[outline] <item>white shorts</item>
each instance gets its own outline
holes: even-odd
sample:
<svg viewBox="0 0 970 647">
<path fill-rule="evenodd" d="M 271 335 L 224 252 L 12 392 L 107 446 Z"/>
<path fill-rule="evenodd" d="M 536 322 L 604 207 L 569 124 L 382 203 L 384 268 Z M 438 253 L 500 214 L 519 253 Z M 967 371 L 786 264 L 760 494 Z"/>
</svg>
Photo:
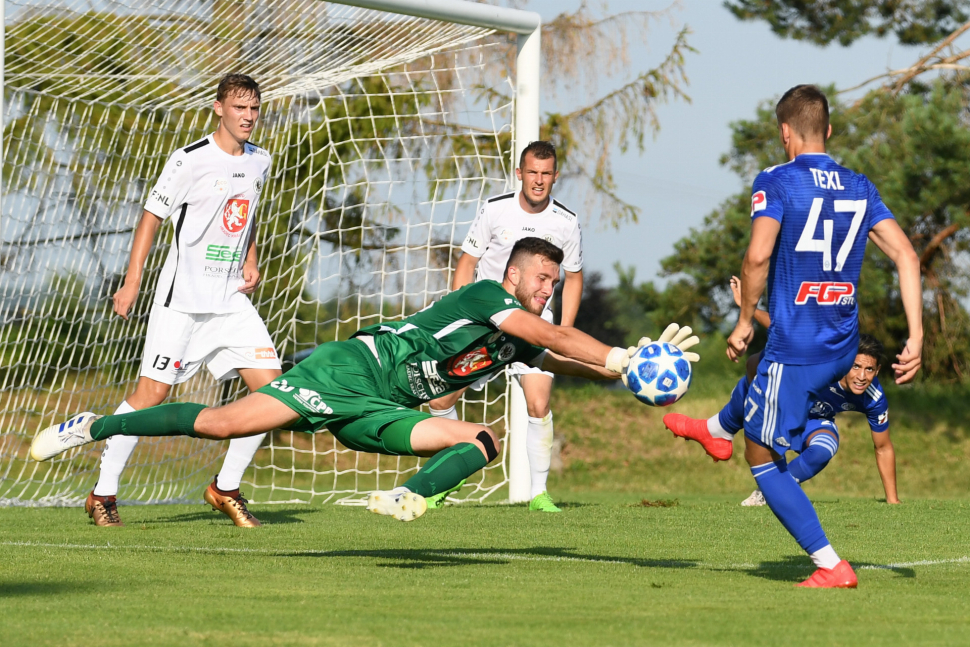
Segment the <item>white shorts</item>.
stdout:
<svg viewBox="0 0 970 647">
<path fill-rule="evenodd" d="M 280 369 L 281 365 L 273 343 L 263 322 L 253 306 L 244 311 L 221 314 L 194 314 L 175 311 L 158 304 L 153 304 L 149 320 L 142 363 L 141 375 L 169 385 L 185 382 L 197 373 L 203 362 L 216 380 L 226 380 L 239 376 L 236 369 L 255 368 Z"/>
</svg>

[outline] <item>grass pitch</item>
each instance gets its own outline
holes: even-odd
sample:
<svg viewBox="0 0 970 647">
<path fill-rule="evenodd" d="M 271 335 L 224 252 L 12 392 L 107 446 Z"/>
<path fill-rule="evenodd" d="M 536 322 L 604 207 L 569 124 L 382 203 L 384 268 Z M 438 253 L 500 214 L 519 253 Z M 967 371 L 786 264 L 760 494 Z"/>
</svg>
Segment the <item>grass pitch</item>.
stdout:
<svg viewBox="0 0 970 647">
<path fill-rule="evenodd" d="M 571 496 L 560 515 L 528 513 L 523 506 L 469 505 L 448 507 L 407 524 L 366 513 L 363 509 L 334 506 L 253 506 L 266 527 L 240 530 L 203 506 L 123 507 L 126 528 L 96 529 L 79 509 L 0 509 L 0 633 L 3 645 L 557 645 L 599 644 L 774 645 L 781 641 L 802 645 L 966 644 L 970 633 L 970 547 L 970 501 L 911 500 L 897 507 L 862 498 L 823 498 L 815 503 L 834 547 L 857 567 L 859 590 L 805 591 L 792 586 L 812 572 L 810 563 L 766 508 L 740 508 L 737 497 L 643 500 L 641 496 L 595 493 Z"/>
</svg>

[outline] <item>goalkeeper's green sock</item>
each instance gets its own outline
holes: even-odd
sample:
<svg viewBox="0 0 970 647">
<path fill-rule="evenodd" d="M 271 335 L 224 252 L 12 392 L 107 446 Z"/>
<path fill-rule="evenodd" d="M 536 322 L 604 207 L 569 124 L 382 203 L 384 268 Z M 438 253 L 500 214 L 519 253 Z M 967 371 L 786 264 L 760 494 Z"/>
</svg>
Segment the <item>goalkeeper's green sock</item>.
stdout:
<svg viewBox="0 0 970 647">
<path fill-rule="evenodd" d="M 100 418 L 91 424 L 90 433 L 94 440 L 101 440 L 115 435 L 138 436 L 170 436 L 183 435 L 197 437 L 194 428 L 194 423 L 199 414 L 207 406 L 194 403 L 170 403 L 119 415 L 111 415 Z"/>
<path fill-rule="evenodd" d="M 453 488 L 460 482 L 486 466 L 487 462 L 486 458 L 478 447 L 471 443 L 459 443 L 449 448 L 442 450 L 429 459 L 417 474 L 402 485 L 410 491 L 425 497 L 429 497 Z"/>
</svg>

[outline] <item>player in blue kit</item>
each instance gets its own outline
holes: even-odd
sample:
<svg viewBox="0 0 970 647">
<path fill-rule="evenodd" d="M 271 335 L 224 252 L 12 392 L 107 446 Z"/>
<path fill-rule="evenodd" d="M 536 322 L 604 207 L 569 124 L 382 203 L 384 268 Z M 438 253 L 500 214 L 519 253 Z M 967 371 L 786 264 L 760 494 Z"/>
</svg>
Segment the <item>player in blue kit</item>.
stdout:
<svg viewBox="0 0 970 647">
<path fill-rule="evenodd" d="M 909 332 L 907 343 L 893 365 L 897 383 L 911 382 L 920 367 L 922 343 L 920 264 L 912 245 L 881 199 L 874 185 L 864 176 L 841 166 L 825 153 L 825 143 L 831 133 L 827 98 L 813 85 L 798 85 L 785 93 L 775 108 L 780 137 L 789 162 L 760 172 L 753 185 L 751 238 L 742 267 L 742 304 L 738 322 L 727 340 L 729 358 L 735 361 L 745 353 L 754 333 L 752 318 L 766 285 L 771 325 L 766 346 L 744 406 L 745 457 L 770 509 L 818 567 L 799 587 L 854 588 L 858 582 L 852 567 L 833 550 L 811 503 L 790 472 L 783 454 L 792 447 L 792 434 L 805 427 L 812 400 L 851 370 L 859 343 L 856 291 L 868 236 L 896 265 Z"/>
<path fill-rule="evenodd" d="M 858 350 L 852 368 L 843 378 L 820 392 L 812 403 L 804 429 L 791 433 L 791 451 L 800 455 L 787 465 L 796 482 L 803 483 L 822 471 L 838 452 L 840 437 L 835 420 L 837 414 L 850 411 L 862 413 L 867 417 L 875 450 L 877 466 L 885 490 L 887 503 L 899 504 L 896 487 L 895 453 L 889 433 L 888 402 L 877 376 L 881 367 L 883 345 L 871 336 L 861 334 Z M 751 382 L 756 374 L 760 353 L 749 357 L 746 375 L 739 380 L 728 402 L 719 413 L 708 419 L 694 419 L 678 413 L 666 414 L 663 419 L 665 426 L 678 436 L 698 441 L 715 461 L 729 459 L 733 452 L 732 437 L 743 428 L 746 403 Z M 759 489 L 740 504 L 747 507 L 765 505 L 764 497 Z M 757 310 L 756 319 L 767 327 L 768 312 Z"/>
</svg>

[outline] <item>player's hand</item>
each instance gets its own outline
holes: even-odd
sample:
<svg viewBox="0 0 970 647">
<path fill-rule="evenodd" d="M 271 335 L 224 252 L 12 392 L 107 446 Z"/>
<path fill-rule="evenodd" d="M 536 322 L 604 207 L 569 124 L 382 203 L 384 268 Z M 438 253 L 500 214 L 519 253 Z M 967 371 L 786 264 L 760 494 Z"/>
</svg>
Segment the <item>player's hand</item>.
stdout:
<svg viewBox="0 0 970 647">
<path fill-rule="evenodd" d="M 242 272 L 244 284 L 238 288 L 238 291 L 247 294 L 252 294 L 255 290 L 260 280 L 260 273 L 256 264 L 257 263 L 245 263 Z"/>
<path fill-rule="evenodd" d="M 694 346 L 700 342 L 699 338 L 695 335 L 691 336 L 693 331 L 689 326 L 681 327 L 679 324 L 671 323 L 656 341 L 662 343 L 668 343 L 675 346 L 684 353 L 684 358 L 693 363 L 700 360 L 699 354 L 692 352 L 687 352 L 689 348 Z M 644 337 L 639 340 L 637 348 L 639 348 L 652 343 L 651 338 Z"/>
<path fill-rule="evenodd" d="M 115 313 L 127 321 L 138 295 L 139 286 L 135 285 L 130 286 L 125 283 L 113 296 L 113 308 Z"/>
<path fill-rule="evenodd" d="M 904 384 L 913 380 L 921 365 L 921 361 L 922 339 L 914 338 L 908 339 L 904 348 L 901 353 L 896 355 L 898 362 L 891 365 L 894 370 L 896 384 Z"/>
<path fill-rule="evenodd" d="M 727 340 L 727 355 L 733 362 L 737 363 L 742 355 L 743 356 L 754 336 L 754 328 L 750 321 L 739 321 Z"/>
<path fill-rule="evenodd" d="M 741 307 L 741 284 L 740 279 L 736 276 L 732 276 L 729 282 L 729 286 L 731 290 L 735 304 L 739 307 Z"/>
</svg>

